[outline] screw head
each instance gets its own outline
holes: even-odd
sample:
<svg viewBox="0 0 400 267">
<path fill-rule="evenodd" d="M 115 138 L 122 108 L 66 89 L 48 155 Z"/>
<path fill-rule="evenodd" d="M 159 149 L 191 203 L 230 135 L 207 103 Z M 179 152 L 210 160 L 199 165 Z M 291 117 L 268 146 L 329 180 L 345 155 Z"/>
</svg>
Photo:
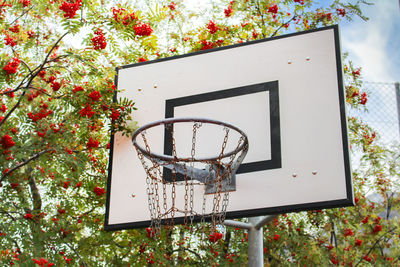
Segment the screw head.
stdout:
<svg viewBox="0 0 400 267">
<path fill-rule="evenodd" d="M 294 178 L 298 177 L 297 176 L 297 173 L 293 173 L 292 176 Z"/>
<path fill-rule="evenodd" d="M 134 194 L 132 194 L 131 197 L 134 198 L 137 196 Z"/>
<path fill-rule="evenodd" d="M 316 175 L 317 173 L 317 171 L 315 170 L 311 172 L 313 173 L 311 174 Z"/>
<path fill-rule="evenodd" d="M 156 84 L 154 84 L 154 88 L 158 88 L 158 85 Z"/>
<path fill-rule="evenodd" d="M 292 64 L 292 60 L 288 60 L 288 64 Z"/>
<path fill-rule="evenodd" d="M 139 93 L 141 90 L 142 92 L 142 88 L 138 88 Z"/>
<path fill-rule="evenodd" d="M 310 61 L 310 57 L 306 57 L 306 61 Z"/>
</svg>

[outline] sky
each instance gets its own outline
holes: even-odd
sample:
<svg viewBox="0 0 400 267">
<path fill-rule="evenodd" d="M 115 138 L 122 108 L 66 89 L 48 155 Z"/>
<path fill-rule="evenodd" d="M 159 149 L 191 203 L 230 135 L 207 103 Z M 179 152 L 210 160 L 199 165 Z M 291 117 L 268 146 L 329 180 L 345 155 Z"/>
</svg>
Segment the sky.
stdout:
<svg viewBox="0 0 400 267">
<path fill-rule="evenodd" d="M 344 22 L 340 24 L 342 48 L 343 52 L 348 52 L 350 58 L 356 66 L 362 67 L 363 80 L 371 82 L 400 82 L 400 0 L 376 0 L 374 5 L 362 7 L 363 13 L 371 19 L 366 22 L 358 18 L 350 22 Z"/>
</svg>

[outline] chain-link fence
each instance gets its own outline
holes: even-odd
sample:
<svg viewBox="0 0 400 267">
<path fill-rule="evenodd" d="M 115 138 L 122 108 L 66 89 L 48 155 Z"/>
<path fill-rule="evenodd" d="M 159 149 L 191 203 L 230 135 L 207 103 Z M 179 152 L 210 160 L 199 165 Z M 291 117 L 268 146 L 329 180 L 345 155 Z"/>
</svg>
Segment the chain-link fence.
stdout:
<svg viewBox="0 0 400 267">
<path fill-rule="evenodd" d="M 366 110 L 350 110 L 349 115 L 359 118 L 376 131 L 379 136 L 379 142 L 384 145 L 390 146 L 400 144 L 400 92 L 399 83 L 387 83 L 365 82 L 363 84 L 363 89 L 368 93 L 368 100 L 366 104 Z"/>
</svg>

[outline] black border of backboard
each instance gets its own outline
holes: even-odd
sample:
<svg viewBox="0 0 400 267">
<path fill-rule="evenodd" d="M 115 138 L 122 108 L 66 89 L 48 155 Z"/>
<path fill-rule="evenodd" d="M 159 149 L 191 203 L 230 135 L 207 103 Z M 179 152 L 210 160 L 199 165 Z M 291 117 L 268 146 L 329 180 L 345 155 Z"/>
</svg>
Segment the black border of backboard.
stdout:
<svg viewBox="0 0 400 267">
<path fill-rule="evenodd" d="M 271 38 L 258 40 L 206 50 L 198 51 L 192 53 L 165 58 L 122 66 L 116 68 L 117 74 L 115 81 L 116 86 L 118 83 L 118 74 L 119 70 L 129 68 L 187 57 L 210 53 L 233 48 L 261 43 L 279 39 L 288 38 L 299 35 L 328 30 L 333 30 L 334 32 L 336 59 L 336 67 L 337 75 L 341 125 L 344 163 L 346 183 L 346 189 L 347 197 L 343 199 L 328 201 L 316 202 L 268 208 L 254 209 L 242 211 L 228 212 L 226 216 L 227 219 L 284 213 L 291 212 L 295 212 L 307 210 L 313 210 L 329 208 L 334 208 L 354 205 L 351 169 L 349 154 L 349 147 L 347 129 L 347 124 L 343 78 L 342 59 L 340 46 L 339 31 L 338 24 L 326 27 L 284 35 L 276 36 Z M 104 228 L 109 231 L 127 229 L 148 227 L 151 221 L 144 221 L 109 225 L 109 212 L 113 156 L 114 136 L 115 135 L 111 134 L 110 143 L 110 150 L 108 174 L 106 201 L 106 211 Z M 183 218 L 177 218 L 176 223 L 183 223 Z M 116 95 L 113 100 L 116 101 Z"/>
</svg>

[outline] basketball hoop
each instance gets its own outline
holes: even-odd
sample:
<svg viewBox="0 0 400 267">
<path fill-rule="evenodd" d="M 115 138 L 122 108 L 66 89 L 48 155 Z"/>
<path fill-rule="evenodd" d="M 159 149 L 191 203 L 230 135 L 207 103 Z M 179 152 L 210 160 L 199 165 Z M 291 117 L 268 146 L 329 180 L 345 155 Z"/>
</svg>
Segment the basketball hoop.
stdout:
<svg viewBox="0 0 400 267">
<path fill-rule="evenodd" d="M 152 227 L 159 229 L 162 223 L 174 226 L 174 217 L 184 217 L 184 225 L 191 224 L 195 218 L 200 221 L 211 220 L 214 227 L 224 221 L 229 198 L 229 191 L 235 191 L 235 174 L 247 153 L 249 145 L 247 136 L 242 130 L 230 124 L 215 120 L 200 118 L 171 118 L 150 123 L 139 128 L 133 133 L 132 141 L 146 174 L 148 202 Z M 154 136 L 161 136 L 160 131 L 164 130 L 164 153 L 155 152 L 151 148 Z M 202 203 L 201 210 L 196 209 L 194 203 L 195 193 L 202 192 Z M 201 146 L 216 142 L 220 143 L 214 152 Z M 183 193 L 183 206 L 179 208 L 176 204 L 177 194 Z M 213 204 L 208 206 L 206 201 L 211 198 Z M 159 135 L 153 135 L 154 130 Z M 210 156 L 210 152 L 215 154 Z"/>
</svg>

